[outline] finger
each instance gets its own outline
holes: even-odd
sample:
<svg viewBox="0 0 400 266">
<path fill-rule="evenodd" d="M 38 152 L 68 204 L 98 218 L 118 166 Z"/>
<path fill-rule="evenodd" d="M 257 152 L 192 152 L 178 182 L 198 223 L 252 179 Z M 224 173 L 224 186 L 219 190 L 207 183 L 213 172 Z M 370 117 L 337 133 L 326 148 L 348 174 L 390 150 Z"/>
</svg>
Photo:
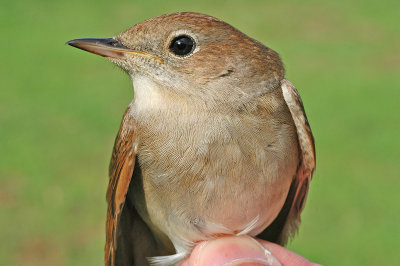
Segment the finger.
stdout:
<svg viewBox="0 0 400 266">
<path fill-rule="evenodd" d="M 276 266 L 281 265 L 277 259 L 271 255 L 271 253 L 267 250 L 258 242 L 253 238 L 246 236 L 228 236 L 212 240 L 203 242 L 197 245 L 188 259 L 186 259 L 180 266 L 218 266 L 222 265 L 237 266 L 241 265 L 243 266 L 254 265 L 252 266 L 265 265 Z"/>
<path fill-rule="evenodd" d="M 308 266 L 315 266 L 320 265 L 311 262 L 303 257 L 279 245 L 266 241 L 258 239 L 257 239 L 259 243 L 260 243 L 268 250 L 284 265 Z"/>
</svg>

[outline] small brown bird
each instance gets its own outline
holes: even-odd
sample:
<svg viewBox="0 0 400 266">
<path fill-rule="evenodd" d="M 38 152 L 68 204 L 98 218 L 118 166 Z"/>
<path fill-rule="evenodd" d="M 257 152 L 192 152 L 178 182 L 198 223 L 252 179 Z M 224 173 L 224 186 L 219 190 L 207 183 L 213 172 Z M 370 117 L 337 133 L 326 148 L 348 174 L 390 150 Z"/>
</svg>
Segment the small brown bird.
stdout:
<svg viewBox="0 0 400 266">
<path fill-rule="evenodd" d="M 196 242 L 224 235 L 248 235 L 283 244 L 296 232 L 315 165 L 315 154 L 313 137 L 297 90 L 284 76 L 284 67 L 277 53 L 224 22 L 213 17 L 196 13 L 183 12 L 164 15 L 139 23 L 117 36 L 107 39 L 78 39 L 67 42 L 73 46 L 106 57 L 125 71 L 131 78 L 134 89 L 134 98 L 126 111 L 115 143 L 110 166 L 110 178 L 107 193 L 108 208 L 106 232 L 105 265 L 146 265 L 150 263 L 160 265 L 175 265 L 190 253 Z"/>
</svg>

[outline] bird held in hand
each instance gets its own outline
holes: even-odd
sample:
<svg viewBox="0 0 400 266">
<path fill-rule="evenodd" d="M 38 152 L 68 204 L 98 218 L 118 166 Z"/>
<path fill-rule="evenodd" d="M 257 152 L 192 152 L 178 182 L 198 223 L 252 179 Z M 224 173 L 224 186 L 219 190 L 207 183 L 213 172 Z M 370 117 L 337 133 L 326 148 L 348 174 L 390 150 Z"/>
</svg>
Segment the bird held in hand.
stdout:
<svg viewBox="0 0 400 266">
<path fill-rule="evenodd" d="M 78 39 L 67 42 L 73 46 L 103 56 L 124 70 L 131 78 L 134 89 L 134 98 L 126 111 L 115 143 L 110 166 L 110 178 L 107 193 L 108 204 L 105 255 L 106 265 L 148 265 L 147 257 L 155 265 L 175 265 L 190 253 L 195 243 L 224 235 L 248 235 L 283 244 L 297 229 L 312 175 L 315 167 L 315 154 L 313 137 L 297 90 L 284 76 L 284 67 L 277 53 L 226 23 L 213 17 L 196 13 L 184 12 L 164 15 L 147 20 L 132 27 L 115 37 L 106 39 Z"/>
</svg>

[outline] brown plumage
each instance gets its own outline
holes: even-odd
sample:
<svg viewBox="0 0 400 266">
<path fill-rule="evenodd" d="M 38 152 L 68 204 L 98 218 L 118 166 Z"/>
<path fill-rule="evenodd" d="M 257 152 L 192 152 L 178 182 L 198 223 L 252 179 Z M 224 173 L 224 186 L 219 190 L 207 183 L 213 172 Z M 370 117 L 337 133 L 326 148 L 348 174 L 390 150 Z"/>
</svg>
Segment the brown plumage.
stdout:
<svg viewBox="0 0 400 266">
<path fill-rule="evenodd" d="M 284 76 L 283 65 L 277 53 L 218 19 L 197 13 L 174 13 L 150 19 L 131 28 L 112 39 L 82 39 L 70 41 L 71 45 L 106 57 L 130 74 L 136 95 L 125 113 L 114 147 L 110 168 L 110 180 L 107 192 L 108 204 L 105 255 L 106 265 L 146 265 L 148 257 L 153 264 L 164 265 L 176 264 L 189 253 L 197 241 L 209 239 L 222 234 L 247 234 L 282 244 L 296 232 L 315 165 L 315 154 L 313 138 L 298 91 Z"/>
<path fill-rule="evenodd" d="M 129 108 L 125 113 L 118 135 L 115 142 L 109 169 L 109 176 L 110 178 L 106 196 L 108 204 L 106 230 L 105 261 L 111 264 L 113 264 L 116 247 L 117 232 L 116 230 L 125 201 L 127 192 L 130 184 L 135 164 L 135 159 L 136 155 L 134 149 L 134 143 L 137 137 L 136 130 L 136 124 L 133 118 L 126 114 L 129 114 Z"/>
</svg>

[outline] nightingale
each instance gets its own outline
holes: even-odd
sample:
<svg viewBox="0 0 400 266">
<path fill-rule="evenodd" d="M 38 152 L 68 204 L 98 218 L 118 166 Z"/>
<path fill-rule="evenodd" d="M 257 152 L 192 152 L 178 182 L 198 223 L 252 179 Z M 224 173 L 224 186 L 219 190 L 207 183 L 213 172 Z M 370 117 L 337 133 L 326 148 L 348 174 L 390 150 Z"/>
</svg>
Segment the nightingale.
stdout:
<svg viewBox="0 0 400 266">
<path fill-rule="evenodd" d="M 125 112 L 114 146 L 109 173 L 109 183 L 106 196 L 108 204 L 106 228 L 105 265 L 176 265 L 189 254 L 197 242 L 225 235 L 248 235 L 283 244 L 296 232 L 315 165 L 315 152 L 313 136 L 299 95 L 295 87 L 285 78 L 284 67 L 277 53 L 228 24 L 216 18 L 199 13 L 182 12 L 164 15 L 144 21 L 111 38 L 101 39 L 71 39 L 67 44 L 107 58 L 126 72 L 132 80 L 135 96 Z"/>
</svg>

